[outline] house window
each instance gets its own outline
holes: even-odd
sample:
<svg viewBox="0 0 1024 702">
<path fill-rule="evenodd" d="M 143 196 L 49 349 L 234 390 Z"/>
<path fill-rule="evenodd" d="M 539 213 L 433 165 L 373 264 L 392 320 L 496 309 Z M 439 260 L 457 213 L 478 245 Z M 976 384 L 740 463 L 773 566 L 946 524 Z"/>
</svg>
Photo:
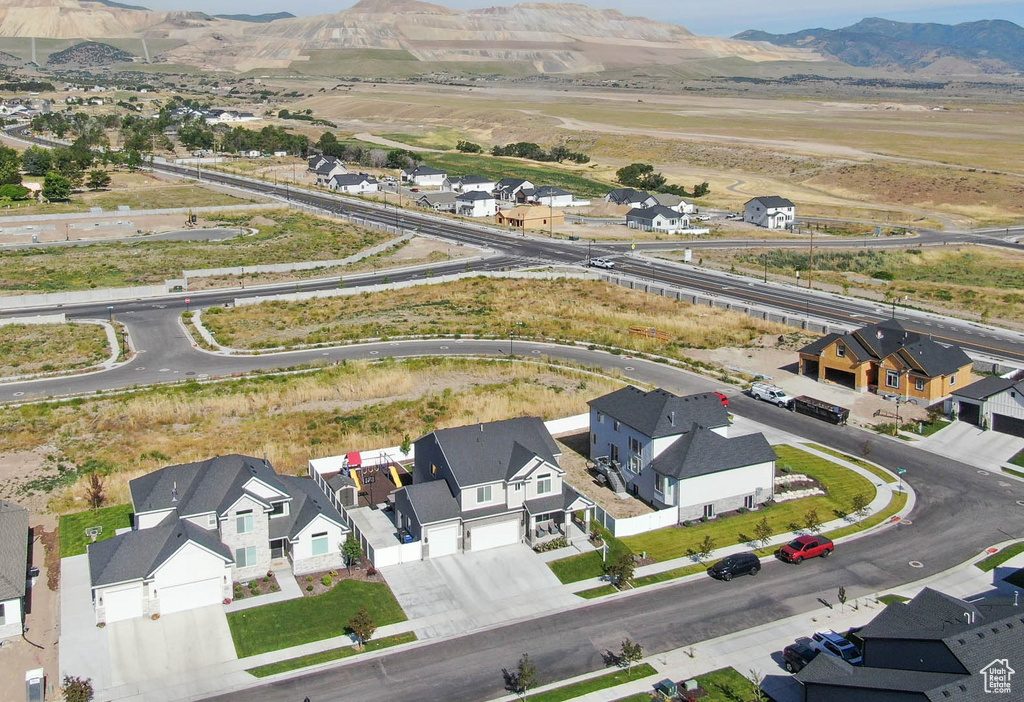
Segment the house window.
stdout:
<svg viewBox="0 0 1024 702">
<path fill-rule="evenodd" d="M 666 476 L 658 474 L 656 478 L 656 485 L 655 487 L 657 492 L 663 495 L 667 494 L 670 488 L 669 478 Z"/>
<path fill-rule="evenodd" d="M 592 444 L 596 445 L 597 443 L 597 437 L 596 433 L 593 433 L 591 434 L 592 438 Z"/>
<path fill-rule="evenodd" d="M 754 495 L 748 495 L 744 497 L 744 507 L 747 509 L 754 509 Z"/>
<path fill-rule="evenodd" d="M 628 442 L 629 450 L 637 454 L 641 453 L 642 449 L 641 442 L 637 439 L 629 436 Z"/>
<path fill-rule="evenodd" d="M 613 428 L 616 432 L 620 430 L 621 423 L 617 420 L 615 420 L 613 424 Z"/>
<path fill-rule="evenodd" d="M 489 503 L 492 499 L 492 486 L 488 485 L 477 488 L 477 503 Z"/>
<path fill-rule="evenodd" d="M 208 517 L 208 527 L 213 528 L 217 527 L 218 522 L 216 514 L 209 514 Z"/>
<path fill-rule="evenodd" d="M 236 525 L 236 532 L 239 534 L 244 534 L 253 532 L 254 528 L 254 522 L 252 512 L 252 510 L 247 510 L 242 512 L 237 512 Z"/>
<path fill-rule="evenodd" d="M 514 486 L 514 490 L 518 492 L 522 490 L 523 484 L 521 483 L 515 483 Z"/>
<path fill-rule="evenodd" d="M 255 565 L 257 559 L 255 546 L 248 547 L 235 549 L 235 562 L 237 568 L 243 568 Z"/>
<path fill-rule="evenodd" d="M 915 389 L 918 391 L 924 391 L 926 382 L 924 378 L 916 378 L 915 381 Z"/>
<path fill-rule="evenodd" d="M 552 490 L 552 483 L 550 474 L 539 475 L 537 479 L 537 493 L 538 495 L 550 493 Z"/>
<path fill-rule="evenodd" d="M 273 518 L 282 516 L 286 516 L 288 513 L 288 502 L 280 502 L 274 503 L 270 506 L 272 507 L 270 514 L 270 517 Z"/>
<path fill-rule="evenodd" d="M 956 384 L 956 375 L 954 374 L 950 376 L 949 382 L 950 386 L 952 386 Z"/>
<path fill-rule="evenodd" d="M 4 626 L 6 623 L 6 603 L 0 603 L 0 626 Z"/>
<path fill-rule="evenodd" d="M 604 415 L 598 411 L 597 415 L 597 419 L 598 423 L 604 423 Z"/>
<path fill-rule="evenodd" d="M 610 447 L 610 460 L 618 462 L 619 458 L 619 446 L 612 444 Z"/>
<path fill-rule="evenodd" d="M 328 536 L 326 532 L 312 534 L 312 548 L 311 553 L 313 556 L 324 555 L 328 553 Z"/>
<path fill-rule="evenodd" d="M 836 349 L 836 356 L 840 358 L 844 358 L 846 353 L 846 349 L 845 345 L 841 344 L 837 344 Z"/>
<path fill-rule="evenodd" d="M 706 519 L 713 519 L 715 516 L 715 509 L 713 504 L 706 504 L 703 508 L 703 517 Z"/>
<path fill-rule="evenodd" d="M 894 370 L 886 370 L 886 386 L 890 388 L 900 388 L 900 381 L 899 372 Z"/>
<path fill-rule="evenodd" d="M 639 456 L 631 455 L 629 461 L 629 468 L 633 473 L 640 474 L 642 467 L 642 461 Z"/>
</svg>

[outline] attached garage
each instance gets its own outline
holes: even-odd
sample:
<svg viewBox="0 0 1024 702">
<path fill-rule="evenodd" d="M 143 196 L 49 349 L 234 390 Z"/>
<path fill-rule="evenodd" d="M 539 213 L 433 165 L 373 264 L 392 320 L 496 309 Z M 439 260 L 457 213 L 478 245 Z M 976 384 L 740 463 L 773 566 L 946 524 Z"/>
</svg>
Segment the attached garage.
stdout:
<svg viewBox="0 0 1024 702">
<path fill-rule="evenodd" d="M 1024 419 L 996 413 L 993 413 L 993 422 L 992 427 L 995 431 L 1020 437 L 1024 437 Z"/>
<path fill-rule="evenodd" d="M 453 554 L 458 551 L 458 524 L 447 525 L 430 527 L 427 533 L 428 554 L 431 558 Z"/>
<path fill-rule="evenodd" d="M 104 610 L 104 622 L 109 623 L 143 616 L 143 584 L 139 582 L 122 588 L 100 590 L 97 595 Z"/>
<path fill-rule="evenodd" d="M 978 426 L 981 424 L 980 405 L 960 400 L 958 404 L 959 408 L 958 416 L 959 420 L 965 422 Z"/>
<path fill-rule="evenodd" d="M 515 544 L 520 541 L 519 526 L 519 519 L 510 520 L 478 526 L 467 524 L 466 528 L 469 547 L 469 551 L 479 551 L 491 548 Z"/>
<path fill-rule="evenodd" d="M 221 603 L 224 597 L 222 579 L 216 578 L 166 587 L 157 592 L 160 614 L 167 614 Z"/>
</svg>

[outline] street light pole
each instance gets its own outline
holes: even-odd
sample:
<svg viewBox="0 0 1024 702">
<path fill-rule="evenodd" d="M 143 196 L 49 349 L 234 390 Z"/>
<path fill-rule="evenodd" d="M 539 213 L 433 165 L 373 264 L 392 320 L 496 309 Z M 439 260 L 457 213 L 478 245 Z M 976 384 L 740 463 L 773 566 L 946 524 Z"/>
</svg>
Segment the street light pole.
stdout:
<svg viewBox="0 0 1024 702">
<path fill-rule="evenodd" d="M 767 275 L 768 257 L 767 253 L 762 255 L 764 266 L 764 273 L 763 282 L 767 284 Z"/>
</svg>

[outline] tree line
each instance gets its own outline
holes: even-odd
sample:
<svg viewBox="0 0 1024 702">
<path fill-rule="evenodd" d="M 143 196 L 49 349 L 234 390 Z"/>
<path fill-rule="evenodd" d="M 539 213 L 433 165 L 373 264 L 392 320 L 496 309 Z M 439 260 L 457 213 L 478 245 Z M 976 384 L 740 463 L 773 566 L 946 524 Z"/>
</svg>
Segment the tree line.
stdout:
<svg viewBox="0 0 1024 702">
<path fill-rule="evenodd" d="M 688 191 L 682 186 L 667 183 L 667 179 L 660 172 L 656 173 L 653 165 L 641 163 L 635 163 L 619 169 L 616 173 L 617 181 L 626 186 L 641 190 L 672 194 L 684 197 L 700 198 L 711 192 L 707 181 L 694 185 L 692 191 Z"/>
</svg>

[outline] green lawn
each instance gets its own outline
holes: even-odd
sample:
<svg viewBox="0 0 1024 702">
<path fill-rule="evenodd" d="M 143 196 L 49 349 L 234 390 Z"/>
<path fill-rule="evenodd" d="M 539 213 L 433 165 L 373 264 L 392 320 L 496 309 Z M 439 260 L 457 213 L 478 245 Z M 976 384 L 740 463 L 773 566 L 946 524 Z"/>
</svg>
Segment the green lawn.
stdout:
<svg viewBox="0 0 1024 702">
<path fill-rule="evenodd" d="M 343 580 L 327 593 L 318 596 L 301 598 L 230 613 L 227 617 L 237 654 L 241 658 L 343 635 L 349 632 L 347 623 L 363 605 L 368 608 L 378 627 L 403 621 L 407 618 L 386 584 L 351 580 Z"/>
<path fill-rule="evenodd" d="M 588 589 L 574 593 L 578 596 L 585 599 L 593 599 L 619 592 L 613 585 L 603 585 L 597 587 Z"/>
<path fill-rule="evenodd" d="M 1010 459 L 1008 462 L 1019 467 L 1024 467 L 1024 448 Z"/>
<path fill-rule="evenodd" d="M 910 598 L 898 595 L 893 594 L 889 594 L 877 598 L 877 600 L 887 606 L 893 604 L 907 602 Z"/>
<path fill-rule="evenodd" d="M 1006 547 L 994 554 L 974 564 L 978 568 L 984 572 L 989 572 L 1013 557 L 1024 552 L 1024 540 Z"/>
<path fill-rule="evenodd" d="M 702 702 L 733 702 L 750 699 L 753 688 L 752 682 L 732 667 L 721 669 L 695 678 L 700 686 L 708 695 L 701 697 Z"/>
<path fill-rule="evenodd" d="M 664 561 L 691 555 L 707 535 L 711 536 L 719 547 L 752 542 L 755 524 L 766 518 L 775 534 L 791 531 L 802 523 L 804 514 L 814 508 L 823 522 L 833 519 L 852 510 L 851 498 L 860 492 L 869 501 L 874 498 L 875 488 L 870 481 L 856 473 L 830 461 L 791 446 L 780 445 L 774 447 L 780 458 L 777 466 L 790 468 L 793 473 L 803 473 L 818 480 L 827 490 L 829 494 L 781 503 L 743 514 L 739 514 L 684 528 L 670 527 L 622 539 L 623 543 L 635 553 L 645 552 L 656 561 Z"/>
<path fill-rule="evenodd" d="M 613 702 L 651 702 L 654 698 L 652 693 L 643 692 L 645 693 L 636 693 L 636 694 L 614 700 Z"/>
<path fill-rule="evenodd" d="M 836 450 L 808 442 L 807 446 L 817 450 L 847 461 L 873 473 L 886 483 L 892 483 L 897 482 L 898 478 L 894 475 L 882 468 L 876 465 L 861 459 Z"/>
<path fill-rule="evenodd" d="M 596 551 L 550 562 L 548 565 L 563 584 L 604 576 L 604 563 L 600 551 Z M 613 562 L 624 553 L 631 553 L 630 549 L 620 540 L 612 536 L 610 532 L 599 526 L 603 537 L 608 545 L 608 562 Z"/>
<path fill-rule="evenodd" d="M 559 187 L 569 191 L 579 198 L 595 198 L 602 197 L 615 187 L 592 179 L 555 164 L 537 166 L 535 162 L 511 157 L 495 157 L 484 154 L 471 155 L 448 153 L 446 154 L 424 154 L 423 158 L 431 166 L 448 170 L 450 175 L 463 175 L 470 174 L 479 175 L 497 180 L 508 177 L 516 177 L 530 180 L 537 186 L 547 185 Z"/>
<path fill-rule="evenodd" d="M 85 535 L 85 528 L 93 526 L 102 526 L 102 532 L 96 541 L 100 541 L 113 537 L 117 528 L 131 528 L 132 505 L 126 504 L 77 513 L 62 515 L 59 522 L 60 554 L 61 558 L 85 554 L 87 545 L 91 543 L 91 539 Z"/>
<path fill-rule="evenodd" d="M 1024 478 L 1024 472 L 1011 469 L 1003 466 L 1002 471 L 1008 474 L 1013 475 L 1020 478 Z"/>
<path fill-rule="evenodd" d="M 830 531 L 825 534 L 829 538 L 834 540 L 866 529 L 882 523 L 886 521 L 904 508 L 908 500 L 908 493 L 894 493 L 888 506 L 883 510 L 859 522 Z"/>
<path fill-rule="evenodd" d="M 343 647 L 285 660 L 257 667 L 246 671 L 259 678 L 358 655 L 364 653 L 384 649 L 418 640 L 415 634 L 409 632 L 379 639 L 372 639 L 363 645 L 363 649 L 357 649 L 353 646 Z"/>
<path fill-rule="evenodd" d="M 656 674 L 657 672 L 651 665 L 644 663 L 633 667 L 631 673 L 624 669 L 572 684 L 556 688 L 540 693 L 529 694 L 525 697 L 532 702 L 561 702 L 579 697 L 594 692 L 623 684 L 627 682 Z"/>
<path fill-rule="evenodd" d="M 698 573 L 704 572 L 717 561 L 710 561 L 706 564 L 698 563 L 662 572 L 636 578 L 632 583 L 634 587 L 641 587 L 684 577 Z"/>
</svg>

